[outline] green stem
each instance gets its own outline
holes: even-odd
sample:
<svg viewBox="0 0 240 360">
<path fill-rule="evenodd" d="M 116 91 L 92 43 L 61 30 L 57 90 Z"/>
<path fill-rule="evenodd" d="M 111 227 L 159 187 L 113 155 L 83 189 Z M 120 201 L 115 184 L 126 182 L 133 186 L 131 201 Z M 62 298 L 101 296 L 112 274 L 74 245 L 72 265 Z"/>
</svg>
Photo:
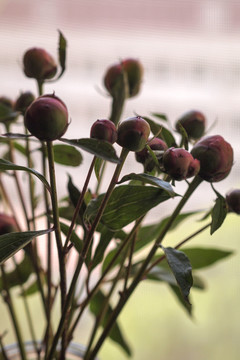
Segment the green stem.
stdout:
<svg viewBox="0 0 240 360">
<path fill-rule="evenodd" d="M 11 317 L 11 318 L 15 332 L 16 337 L 18 342 L 19 349 L 21 357 L 22 360 L 27 360 L 25 351 L 24 344 L 20 328 L 16 314 L 13 304 L 7 280 L 7 276 L 5 272 L 4 265 L 1 265 L 2 275 L 3 285 L 4 291 L 5 289 L 5 294 L 4 298 L 9 310 Z"/>
<path fill-rule="evenodd" d="M 108 189 L 103 199 L 93 223 L 86 239 L 82 250 L 82 254 L 79 255 L 79 260 L 73 276 L 65 303 L 62 311 L 62 315 L 59 323 L 57 331 L 54 337 L 51 349 L 47 358 L 49 360 L 53 358 L 59 339 L 64 329 L 65 319 L 67 315 L 72 299 L 80 272 L 86 258 L 86 256 L 91 245 L 92 238 L 94 233 L 103 213 L 108 201 L 117 182 L 123 165 L 129 151 L 126 149 L 122 149 L 121 157 L 121 163 L 117 165 L 111 181 L 109 185 Z"/>
<path fill-rule="evenodd" d="M 112 328 L 117 318 L 127 301 L 134 291 L 137 286 L 141 281 L 144 274 L 149 264 L 162 241 L 178 215 L 189 198 L 194 191 L 203 180 L 199 177 L 197 175 L 189 186 L 185 194 L 175 209 L 172 215 L 169 219 L 156 241 L 135 277 L 127 290 L 120 299 L 104 329 L 90 356 L 88 360 L 92 360 L 94 359 Z"/>
</svg>

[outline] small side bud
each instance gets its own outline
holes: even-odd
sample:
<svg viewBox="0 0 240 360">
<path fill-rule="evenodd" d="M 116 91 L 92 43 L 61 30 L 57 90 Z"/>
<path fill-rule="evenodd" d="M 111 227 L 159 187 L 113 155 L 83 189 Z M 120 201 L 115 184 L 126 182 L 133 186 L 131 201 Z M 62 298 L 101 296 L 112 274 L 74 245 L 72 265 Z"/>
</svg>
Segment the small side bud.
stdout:
<svg viewBox="0 0 240 360">
<path fill-rule="evenodd" d="M 31 48 L 25 53 L 23 58 L 24 72 L 26 76 L 30 78 L 34 78 L 38 80 L 41 80 L 50 79 L 54 77 L 57 71 L 57 66 L 55 61 L 51 55 L 48 52 L 41 48 Z"/>
<path fill-rule="evenodd" d="M 107 119 L 103 119 L 99 120 L 99 119 L 95 122 L 94 122 L 91 128 L 90 133 L 90 137 L 93 138 L 100 140 L 104 140 L 112 144 L 116 142 L 117 138 L 117 130 L 113 122 Z"/>
<path fill-rule="evenodd" d="M 135 117 L 132 117 L 127 119 L 118 125 L 118 138 L 117 143 L 121 146 L 131 151 L 139 151 L 143 149 L 148 139 L 150 132 L 150 127 L 146 120 L 145 120 L 139 116 Z"/>
<path fill-rule="evenodd" d="M 145 169 L 147 172 L 151 172 L 154 168 L 155 167 L 155 163 L 152 157 L 149 153 L 148 149 L 145 147 L 144 149 L 140 151 L 135 153 L 135 156 L 136 160 L 144 165 Z M 161 139 L 159 138 L 155 138 L 150 141 L 150 139 L 147 140 L 149 141 L 148 143 L 149 147 L 154 151 L 161 151 L 163 152 L 167 150 L 168 148 L 167 144 Z"/>
<path fill-rule="evenodd" d="M 228 207 L 228 208 L 230 212 L 234 212 L 239 215 L 240 215 L 240 189 L 236 189 L 229 191 L 226 195 L 226 200 Z"/>
</svg>

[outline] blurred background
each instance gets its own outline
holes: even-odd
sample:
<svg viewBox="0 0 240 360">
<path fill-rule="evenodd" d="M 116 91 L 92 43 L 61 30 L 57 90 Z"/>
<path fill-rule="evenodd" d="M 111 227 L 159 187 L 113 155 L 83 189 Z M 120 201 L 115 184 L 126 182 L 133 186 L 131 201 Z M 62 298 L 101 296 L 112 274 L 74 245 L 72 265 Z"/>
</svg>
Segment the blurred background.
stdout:
<svg viewBox="0 0 240 360">
<path fill-rule="evenodd" d="M 67 103 L 72 122 L 65 137 L 79 138 L 88 136 L 91 125 L 96 119 L 108 117 L 111 103 L 103 87 L 103 76 L 108 66 L 127 57 L 139 58 L 145 70 L 142 92 L 136 97 L 126 102 L 123 119 L 136 113 L 147 116 L 152 112 L 166 113 L 173 127 L 178 117 L 188 110 L 201 110 L 206 116 L 211 134 L 219 133 L 232 144 L 235 152 L 235 163 L 230 176 L 222 182 L 216 185 L 216 189 L 224 195 L 230 188 L 240 187 L 240 159 L 240 2 L 231 0 L 167 0 L 101 0 L 43 0 L 39 1 L 21 0 L 0 0 L 0 95 L 16 99 L 21 91 L 29 90 L 38 95 L 34 80 L 26 78 L 22 71 L 22 56 L 29 47 L 42 47 L 57 58 L 58 29 L 62 31 L 68 42 L 67 69 L 60 81 L 45 86 L 45 92 L 54 92 Z M 234 255 L 225 261 L 201 272 L 208 286 L 207 292 L 192 291 L 192 301 L 194 306 L 193 319 L 189 318 L 165 286 L 153 283 L 142 284 L 119 319 L 134 351 L 133 360 L 187 359 L 202 360 L 238 359 L 240 348 L 239 340 L 240 326 L 240 258 L 239 217 L 230 215 L 220 230 L 212 236 L 207 232 L 195 239 L 192 245 L 217 246 L 235 251 Z M 209 184 L 203 184 L 192 201 L 195 207 L 199 208 L 211 206 L 215 198 Z M 125 355 L 108 341 L 99 355 L 102 360 L 125 360 Z M 191 224 L 170 235 L 169 243 L 175 243 L 191 232 Z M 141 171 L 141 167 L 130 156 L 125 171 Z M 4 308 L 0 302 L 1 332 L 6 322 Z M 87 171 L 91 157 L 84 153 L 83 172 Z M 77 341 L 85 343 L 86 333 L 79 328 Z M 64 177 L 59 184 L 63 195 L 67 185 Z M 159 211 L 154 209 L 153 216 L 159 216 Z M 76 170 L 69 169 L 70 174 L 76 175 Z M 91 319 L 86 318 L 86 323 L 91 323 Z"/>
</svg>

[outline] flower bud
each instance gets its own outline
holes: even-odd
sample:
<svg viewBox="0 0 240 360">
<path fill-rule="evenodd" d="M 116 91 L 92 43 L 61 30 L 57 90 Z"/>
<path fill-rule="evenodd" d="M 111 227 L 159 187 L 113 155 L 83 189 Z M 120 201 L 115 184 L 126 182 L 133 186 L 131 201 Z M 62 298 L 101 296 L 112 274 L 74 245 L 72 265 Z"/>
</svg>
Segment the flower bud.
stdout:
<svg viewBox="0 0 240 360">
<path fill-rule="evenodd" d="M 177 121 L 176 126 L 176 128 L 179 132 L 179 123 L 181 124 L 187 133 L 188 137 L 194 139 L 198 139 L 202 137 L 204 133 L 205 129 L 205 125 L 206 121 L 205 117 L 201 112 L 193 110 L 186 113 Z"/>
<path fill-rule="evenodd" d="M 17 225 L 15 219 L 11 216 L 1 213 L 0 216 L 0 235 L 3 235 L 12 232 L 16 232 L 17 230 Z"/>
<path fill-rule="evenodd" d="M 150 133 L 150 127 L 148 123 L 144 119 L 139 116 L 135 117 L 132 117 L 127 119 L 118 125 L 118 138 L 117 143 L 121 146 L 131 151 L 139 151 L 143 149 L 146 143 Z"/>
<path fill-rule="evenodd" d="M 44 95 L 39 97 L 34 101 L 31 104 L 27 109 L 25 114 L 24 121 L 25 125 L 31 134 L 35 136 L 39 139 L 43 141 L 52 141 L 58 139 L 66 132 L 68 125 L 68 111 L 66 105 L 59 98 L 54 95 Z"/>
<path fill-rule="evenodd" d="M 35 96 L 29 91 L 23 93 L 21 93 L 19 97 L 17 99 L 14 105 L 14 109 L 17 111 L 22 112 L 20 113 L 24 114 L 28 106 L 35 100 Z"/>
<path fill-rule="evenodd" d="M 226 200 L 229 210 L 229 211 L 234 212 L 240 215 L 240 189 L 236 189 L 229 191 L 226 195 Z"/>
<path fill-rule="evenodd" d="M 140 151 L 135 153 L 136 160 L 141 163 L 145 165 L 145 170 L 149 172 L 150 172 L 154 169 L 155 165 L 155 163 L 152 157 L 149 153 L 148 149 L 146 147 L 142 150 Z M 166 151 L 168 147 L 167 145 L 162 139 L 158 138 L 153 138 L 152 140 L 148 139 L 149 142 L 148 143 L 149 147 L 154 151 Z"/>
<path fill-rule="evenodd" d="M 214 136 L 209 136 L 205 137 L 197 142 L 194 146 L 191 152 L 194 157 L 200 161 L 200 168 L 199 175 L 205 180 L 209 182 L 217 182 L 222 180 L 227 177 L 231 170 L 233 163 L 233 150 L 230 144 L 224 140 L 223 136 L 216 135 Z"/>
<path fill-rule="evenodd" d="M 193 156 L 186 150 L 181 148 L 177 148 L 171 147 L 164 153 L 163 158 L 163 165 L 166 172 L 169 175 L 175 180 L 176 180 L 180 181 L 193 176 L 197 174 L 199 170 L 200 166 L 199 161 L 193 158 Z"/>
<path fill-rule="evenodd" d="M 23 58 L 24 70 L 25 75 L 30 78 L 34 78 L 38 80 L 41 80 L 50 79 L 54 77 L 57 71 L 57 66 L 55 61 L 51 55 L 43 49 L 39 48 L 31 48 L 25 53 Z"/>
<path fill-rule="evenodd" d="M 122 61 L 118 64 L 112 65 L 107 71 L 104 77 L 104 84 L 109 93 L 113 96 L 115 95 L 119 87 L 121 87 L 123 83 L 123 72 L 125 72 L 128 84 L 128 92 L 129 90 L 128 96 L 129 98 L 135 96 L 139 93 L 143 75 L 143 66 L 138 60 L 129 58 L 131 59 L 126 59 Z"/>
<path fill-rule="evenodd" d="M 105 119 L 100 119 L 102 120 L 98 120 L 95 122 L 93 124 L 90 131 L 90 137 L 93 138 L 100 140 L 104 140 L 112 144 L 116 142 L 117 138 L 117 130 L 113 122 L 109 120 Z"/>
</svg>

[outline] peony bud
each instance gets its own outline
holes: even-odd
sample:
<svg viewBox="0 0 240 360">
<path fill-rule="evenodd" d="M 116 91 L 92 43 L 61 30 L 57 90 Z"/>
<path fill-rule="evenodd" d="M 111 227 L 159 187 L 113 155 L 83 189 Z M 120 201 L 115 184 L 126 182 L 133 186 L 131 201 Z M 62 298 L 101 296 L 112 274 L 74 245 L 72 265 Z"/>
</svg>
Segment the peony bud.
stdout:
<svg viewBox="0 0 240 360">
<path fill-rule="evenodd" d="M 39 139 L 45 141 L 52 141 L 58 139 L 66 132 L 68 125 L 68 111 L 66 105 L 59 98 L 54 95 L 44 95 L 39 97 L 27 108 L 24 119 L 25 125 L 31 134 L 35 136 Z"/>
<path fill-rule="evenodd" d="M 176 128 L 179 132 L 179 123 L 181 124 L 187 133 L 188 137 L 194 139 L 198 139 L 202 137 L 204 133 L 205 129 L 205 125 L 206 121 L 205 117 L 201 112 L 193 110 L 186 113 L 177 121 L 176 126 Z"/>
<path fill-rule="evenodd" d="M 3 235 L 12 232 L 16 232 L 17 230 L 17 225 L 15 219 L 11 216 L 1 213 L 0 216 L 0 235 Z"/>
<path fill-rule="evenodd" d="M 226 200 L 229 210 L 230 211 L 240 215 L 240 189 L 236 189 L 232 190 L 226 194 Z"/>
<path fill-rule="evenodd" d="M 200 166 L 199 161 L 193 158 L 193 156 L 186 150 L 181 148 L 177 148 L 171 147 L 164 153 L 163 158 L 163 165 L 166 172 L 169 175 L 175 180 L 176 180 L 180 181 L 193 176 L 197 174 L 199 170 Z"/>
<path fill-rule="evenodd" d="M 194 146 L 191 152 L 194 157 L 200 161 L 200 168 L 199 175 L 205 180 L 211 182 L 217 182 L 222 180 L 227 177 L 231 170 L 233 163 L 233 150 L 230 144 L 224 140 L 224 138 L 218 135 L 213 136 L 209 136 L 205 137 L 197 142 Z"/>
<path fill-rule="evenodd" d="M 90 137 L 93 138 L 100 140 L 104 140 L 112 144 L 116 142 L 117 138 L 117 130 L 113 122 L 109 120 L 105 119 L 100 119 L 102 120 L 98 120 L 95 122 L 93 124 L 90 131 Z"/>
<path fill-rule="evenodd" d="M 29 91 L 27 92 L 21 93 L 19 97 L 17 99 L 15 103 L 14 108 L 15 110 L 20 112 L 24 114 L 28 106 L 35 100 L 35 96 Z"/>
<path fill-rule="evenodd" d="M 155 165 L 154 161 L 153 161 L 152 157 L 149 153 L 148 149 L 145 147 L 144 149 L 140 151 L 135 153 L 136 160 L 141 163 L 145 165 L 145 170 L 149 172 L 150 172 L 154 169 Z M 148 138 L 149 143 L 148 144 L 150 148 L 154 151 L 166 151 L 168 147 L 166 143 L 161 139 L 157 138 L 153 138 L 150 142 Z"/>
<path fill-rule="evenodd" d="M 121 63 L 111 66 L 107 71 L 104 77 L 104 84 L 109 93 L 114 96 L 123 83 L 123 71 L 125 71 L 128 83 L 128 92 L 129 90 L 128 96 L 129 98 L 135 96 L 139 93 L 143 75 L 143 69 L 142 65 L 138 60 L 134 59 L 124 59 Z"/>
<path fill-rule="evenodd" d="M 38 80 L 41 80 L 50 79 L 54 77 L 57 71 L 57 66 L 55 61 L 51 55 L 43 49 L 39 48 L 31 48 L 25 53 L 23 58 L 24 70 L 25 75 L 30 78 L 34 78 Z"/>
<path fill-rule="evenodd" d="M 143 149 L 146 143 L 150 133 L 150 127 L 148 123 L 144 119 L 139 116 L 135 117 L 132 117 L 127 119 L 118 125 L 118 138 L 117 143 L 121 146 L 131 151 L 139 151 Z"/>
</svg>

